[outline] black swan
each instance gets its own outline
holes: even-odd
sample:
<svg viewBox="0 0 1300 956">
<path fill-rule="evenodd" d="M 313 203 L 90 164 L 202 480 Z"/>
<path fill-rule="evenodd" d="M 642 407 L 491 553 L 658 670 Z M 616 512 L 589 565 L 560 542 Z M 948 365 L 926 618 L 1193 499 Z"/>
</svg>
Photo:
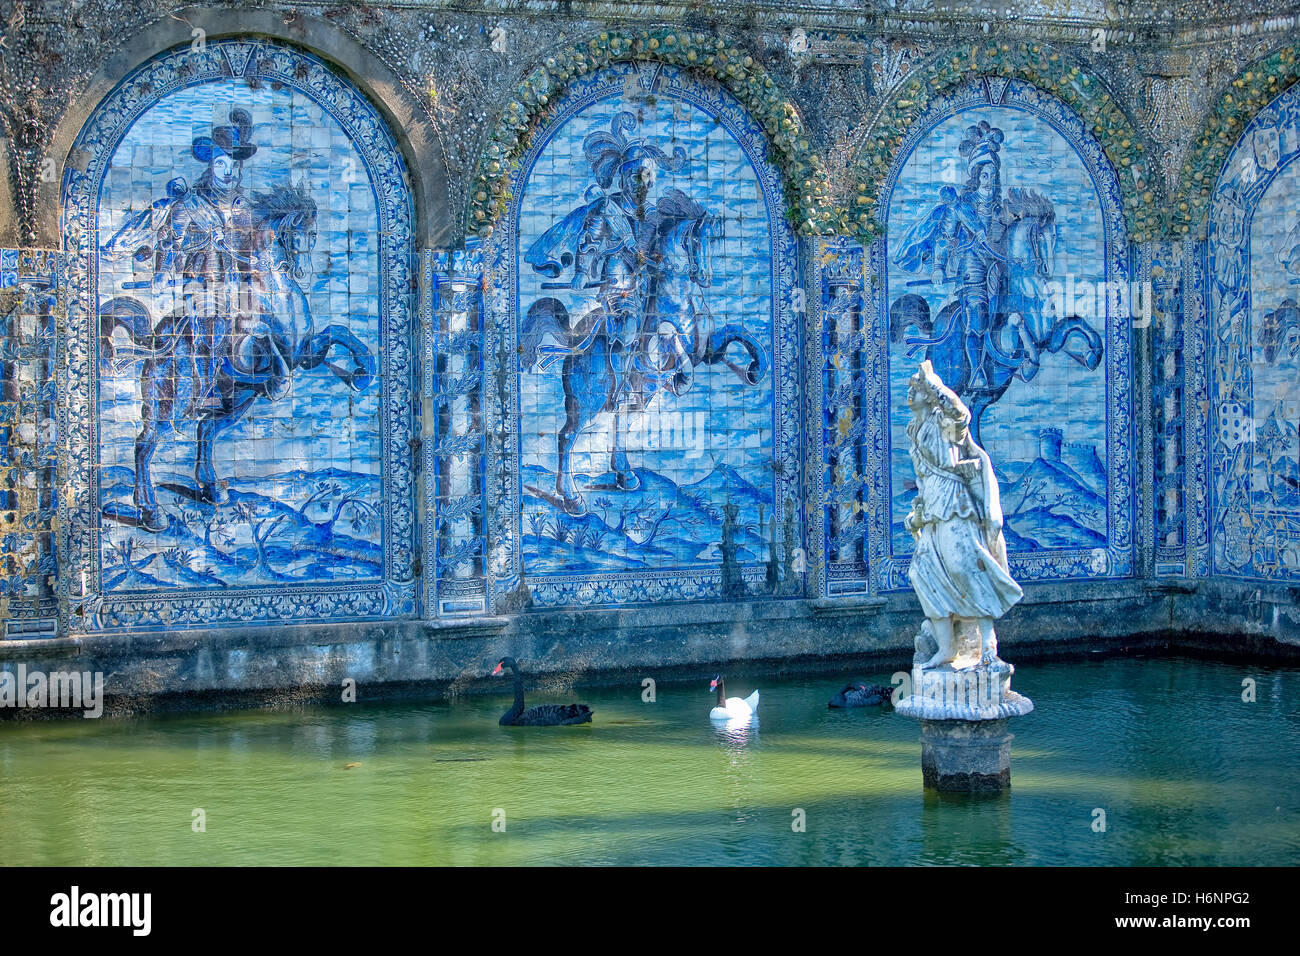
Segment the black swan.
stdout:
<svg viewBox="0 0 1300 956">
<path fill-rule="evenodd" d="M 862 683 L 853 683 L 847 685 L 828 702 L 828 708 L 837 708 L 871 706 L 877 706 L 892 700 L 893 688 L 880 685 L 870 685 Z"/>
<path fill-rule="evenodd" d="M 499 724 L 505 726 L 551 726 L 590 723 L 593 711 L 586 704 L 544 704 L 525 709 L 524 704 L 523 679 L 515 659 L 506 656 L 494 667 L 493 676 L 500 675 L 505 667 L 510 668 L 514 678 L 515 699 L 513 705 L 499 720 Z"/>
</svg>

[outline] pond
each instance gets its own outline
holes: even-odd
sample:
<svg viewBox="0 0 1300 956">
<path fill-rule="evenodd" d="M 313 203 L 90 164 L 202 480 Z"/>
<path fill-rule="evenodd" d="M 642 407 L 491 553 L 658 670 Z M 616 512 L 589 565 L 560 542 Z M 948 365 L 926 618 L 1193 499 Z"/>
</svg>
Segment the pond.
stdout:
<svg viewBox="0 0 1300 956">
<path fill-rule="evenodd" d="M 729 696 L 762 690 L 757 722 L 746 729 L 719 729 L 710 723 L 708 681 L 658 682 L 653 703 L 642 702 L 642 674 L 621 686 L 531 691 L 528 702 L 583 700 L 595 710 L 592 725 L 509 729 L 496 725 L 511 696 L 466 696 L 431 703 L 359 703 L 334 707 L 121 719 L 0 722 L 0 842 L 9 865 L 483 864 L 874 865 L 933 864 L 1212 865 L 1295 864 L 1300 845 L 1300 669 L 1160 656 L 1022 662 L 1014 687 L 1036 701 L 1036 712 L 1014 721 L 1011 792 L 979 798 L 922 791 L 918 723 L 884 709 L 829 711 L 825 702 L 850 676 L 887 684 L 890 672 L 870 669 L 788 678 L 750 677 L 741 666 L 726 670 Z M 1255 681 L 1255 701 L 1241 699 L 1246 677 Z M 207 829 L 195 832 L 196 809 Z"/>
</svg>

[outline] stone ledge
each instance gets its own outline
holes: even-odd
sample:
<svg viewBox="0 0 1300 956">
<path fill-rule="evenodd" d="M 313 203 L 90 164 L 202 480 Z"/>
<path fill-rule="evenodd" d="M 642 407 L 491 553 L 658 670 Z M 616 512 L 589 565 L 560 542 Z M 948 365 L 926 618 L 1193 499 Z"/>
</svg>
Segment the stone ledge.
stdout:
<svg viewBox="0 0 1300 956">
<path fill-rule="evenodd" d="M 513 618 L 502 616 L 491 616 L 489 617 L 441 618 L 419 622 L 427 637 L 437 640 L 490 636 L 502 633 L 510 627 Z"/>
<path fill-rule="evenodd" d="M 278 626 L 272 623 L 247 627 L 182 630 L 157 632 L 132 631 L 105 633 L 78 633 L 66 637 L 17 641 L 0 641 L 0 660 L 6 646 L 23 644 L 28 656 L 44 656 L 47 650 L 65 649 L 70 653 L 111 657 L 196 651 L 200 649 L 265 651 L 310 645 L 328 646 L 412 636 L 414 626 L 421 623 L 413 619 L 396 619 L 388 621 L 330 623 L 287 623 Z"/>
<path fill-rule="evenodd" d="M 83 650 L 82 637 L 64 637 L 59 638 L 15 639 L 0 641 L 0 660 L 27 660 L 36 657 L 75 656 Z"/>
<path fill-rule="evenodd" d="M 888 604 L 884 597 L 865 597 L 857 596 L 850 598 L 826 598 L 810 601 L 807 606 L 815 617 L 832 617 L 853 614 L 876 615 Z"/>
<path fill-rule="evenodd" d="M 734 601 L 682 602 L 614 608 L 606 607 L 576 608 L 531 608 L 518 617 L 520 629 L 539 627 L 566 626 L 585 628 L 640 628 L 697 624 L 738 623 L 759 620 L 796 620 L 809 618 L 808 602 L 801 598 L 774 598 Z"/>
<path fill-rule="evenodd" d="M 1150 592 L 1158 594 L 1196 594 L 1200 589 L 1200 583 L 1197 579 L 1179 578 L 1154 579 L 1146 583 L 1146 587 Z"/>
</svg>

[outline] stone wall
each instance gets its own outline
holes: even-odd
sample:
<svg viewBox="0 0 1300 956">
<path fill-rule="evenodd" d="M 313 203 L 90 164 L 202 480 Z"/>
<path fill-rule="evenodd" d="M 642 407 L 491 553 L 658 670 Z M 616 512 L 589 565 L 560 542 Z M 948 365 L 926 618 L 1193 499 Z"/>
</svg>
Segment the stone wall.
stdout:
<svg viewBox="0 0 1300 956">
<path fill-rule="evenodd" d="M 392 654 L 375 681 L 457 680 L 508 649 L 534 657 L 537 670 L 605 669 L 726 659 L 899 652 L 911 639 L 905 381 L 923 357 L 966 399 L 1001 478 L 1010 563 L 1029 594 L 1005 640 L 1052 644 L 1198 632 L 1243 632 L 1295 646 L 1291 584 L 1300 573 L 1300 347 L 1300 227 L 1295 202 L 1297 19 L 1261 3 L 1130 4 L 1120 20 L 1104 4 L 1012 2 L 980 8 L 901 1 L 864 6 L 827 2 L 797 13 L 776 4 L 299 4 L 193 7 L 19 3 L 4 19 L 0 213 L 0 498 L 7 660 L 34 659 L 41 647 L 115 662 L 123 694 L 266 689 L 337 679 L 355 655 Z M 213 662 L 229 646 L 253 655 L 250 665 Z M 1265 608 L 1246 621 L 1231 594 Z"/>
</svg>

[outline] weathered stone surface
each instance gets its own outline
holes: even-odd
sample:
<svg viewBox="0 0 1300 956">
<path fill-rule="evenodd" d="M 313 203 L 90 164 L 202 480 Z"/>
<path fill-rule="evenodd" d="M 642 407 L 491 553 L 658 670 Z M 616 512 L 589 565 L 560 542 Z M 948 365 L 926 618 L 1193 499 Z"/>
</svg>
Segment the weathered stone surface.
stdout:
<svg viewBox="0 0 1300 956">
<path fill-rule="evenodd" d="M 941 791 L 976 793 L 1002 791 L 1010 787 L 1010 763 L 1012 734 L 1007 732 L 1007 718 L 992 720 L 922 720 L 922 772 L 924 786 Z"/>
<path fill-rule="evenodd" d="M 189 7 L 66 0 L 6 12 L 0 77 L 0 615 L 0 663 L 101 668 L 121 708 L 334 696 L 345 677 L 383 693 L 470 690 L 495 655 L 526 657 L 534 673 L 598 677 L 735 660 L 803 663 L 864 654 L 904 671 L 915 627 L 907 539 L 893 526 L 909 506 L 891 419 L 902 407 L 895 380 L 960 291 L 953 275 L 930 284 L 893 260 L 918 219 L 971 172 L 957 141 L 980 120 L 1002 136 L 1004 224 L 1072 220 L 1042 278 L 1080 288 L 1137 290 L 1125 315 L 1105 305 L 1081 328 L 1051 327 L 1025 276 L 1014 275 L 1017 308 L 989 318 L 1016 371 L 993 416 L 1013 424 L 988 446 L 1005 470 L 1009 561 L 1026 593 L 998 636 L 1023 657 L 1169 641 L 1200 652 L 1300 655 L 1294 328 L 1294 143 L 1300 31 L 1265 0 L 1070 5 L 1015 0 L 996 23 L 964 3 L 827 3 L 805 10 L 760 0 L 713 6 L 536 2 L 453 9 L 440 2 Z M 216 445 L 221 482 L 188 486 L 189 461 L 157 470 L 168 507 L 150 512 L 135 445 L 150 383 L 98 310 L 125 291 L 153 310 L 151 336 L 170 309 L 154 270 L 166 247 L 129 249 L 100 288 L 86 285 L 108 235 L 92 235 L 95 208 L 109 234 L 203 170 L 191 148 L 242 103 L 208 103 L 201 122 L 162 101 L 206 70 L 255 106 L 245 202 L 282 184 L 305 190 L 317 210 L 316 260 L 293 269 L 321 330 L 356 325 L 363 348 L 307 355 L 292 384 L 256 380 L 251 413 Z M 627 403 L 602 467 L 559 468 L 560 359 L 583 345 L 522 321 L 547 298 L 582 316 L 637 292 L 593 232 L 578 244 L 607 258 L 553 276 L 524 261 L 547 234 L 558 264 L 569 251 L 550 229 L 579 208 L 609 233 L 722 222 L 699 309 L 741 328 L 727 344 L 655 329 L 653 400 Z M 650 157 L 660 183 L 617 215 L 624 164 Z M 246 314 L 240 361 L 273 362 L 285 352 Z M 358 384 L 367 354 L 376 362 L 375 387 L 309 399 L 311 374 Z M 114 139 L 139 119 L 180 131 L 178 141 Z M 609 131 L 620 162 L 590 165 L 588 138 Z M 1231 267 L 1249 242 L 1265 244 L 1247 276 Z M 599 89 L 609 109 L 597 116 L 583 104 Z M 692 174 L 670 157 L 686 142 Z M 384 269 L 363 257 L 385 245 Z"/>
</svg>

